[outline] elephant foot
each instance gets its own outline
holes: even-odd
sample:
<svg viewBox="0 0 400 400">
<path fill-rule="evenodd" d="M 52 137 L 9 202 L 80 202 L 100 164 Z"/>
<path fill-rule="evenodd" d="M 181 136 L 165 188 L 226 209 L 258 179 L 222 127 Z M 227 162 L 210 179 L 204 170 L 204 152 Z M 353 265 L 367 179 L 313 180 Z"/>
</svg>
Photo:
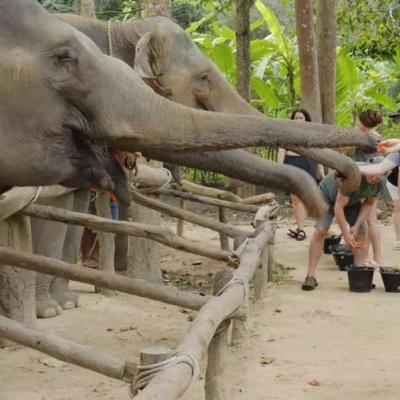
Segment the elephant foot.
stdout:
<svg viewBox="0 0 400 400">
<path fill-rule="evenodd" d="M 51 298 L 49 297 L 45 297 L 47 298 L 36 300 L 36 310 L 37 318 L 52 318 L 62 313 L 62 310 L 58 303 Z"/>
<path fill-rule="evenodd" d="M 62 278 L 54 278 L 51 284 L 50 289 L 50 293 L 53 299 L 60 305 L 63 310 L 72 309 L 79 306 L 79 295 L 73 292 L 69 287 L 68 281 Z"/>
</svg>

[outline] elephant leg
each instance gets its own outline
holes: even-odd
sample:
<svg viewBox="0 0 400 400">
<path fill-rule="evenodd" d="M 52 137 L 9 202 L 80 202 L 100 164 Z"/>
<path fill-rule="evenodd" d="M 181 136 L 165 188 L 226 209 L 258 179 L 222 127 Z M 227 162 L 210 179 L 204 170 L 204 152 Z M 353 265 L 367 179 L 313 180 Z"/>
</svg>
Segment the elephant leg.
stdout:
<svg viewBox="0 0 400 400">
<path fill-rule="evenodd" d="M 67 228 L 67 224 L 33 218 L 31 218 L 32 233 L 33 253 L 60 260 L 66 236 Z M 38 318 L 49 318 L 54 317 L 61 313 L 61 308 L 57 302 L 51 297 L 49 290 L 54 277 L 51 275 L 37 273 L 36 278 L 36 312 Z M 41 204 L 57 207 L 70 210 L 73 205 L 73 192 L 68 194 L 54 198 L 41 201 Z"/>
<path fill-rule="evenodd" d="M 50 286 L 50 293 L 52 298 L 65 310 L 79 307 L 79 295 L 71 290 L 67 279 L 55 277 Z M 79 259 L 80 245 L 83 232 L 83 227 L 75 225 L 68 225 L 67 231 L 61 257 L 62 261 L 72 264 L 77 264 Z M 78 190 L 74 192 L 73 211 L 81 213 L 88 213 L 89 205 L 90 194 L 88 190 Z"/>
</svg>

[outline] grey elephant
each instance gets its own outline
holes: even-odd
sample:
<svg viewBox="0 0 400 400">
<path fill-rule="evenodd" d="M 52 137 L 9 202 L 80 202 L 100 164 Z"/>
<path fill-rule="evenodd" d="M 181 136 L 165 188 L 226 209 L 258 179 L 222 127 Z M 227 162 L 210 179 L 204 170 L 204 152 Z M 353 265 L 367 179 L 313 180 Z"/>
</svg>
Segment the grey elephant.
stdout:
<svg viewBox="0 0 400 400">
<path fill-rule="evenodd" d="M 71 14 L 55 14 L 58 18 L 73 26 L 91 38 L 105 54 L 109 54 L 134 67 L 135 71 L 158 93 L 177 103 L 194 108 L 223 113 L 260 116 L 261 114 L 245 101 L 228 82 L 212 61 L 201 52 L 182 28 L 172 21 L 163 17 L 156 17 L 140 20 L 108 23 Z M 310 190 L 313 183 L 307 174 L 303 174 L 300 182 L 292 169 L 282 169 L 282 165 L 267 161 L 241 150 L 199 153 L 191 153 L 161 152 L 154 149 L 145 154 L 149 157 L 162 161 L 216 172 L 251 183 L 270 187 L 299 195 L 308 209 L 314 208 L 311 202 L 315 194 L 314 190 Z M 338 170 L 350 180 L 356 181 L 359 177 L 357 169 L 350 159 L 341 154 L 331 151 L 308 151 L 307 156 L 323 164 Z M 358 182 L 348 182 L 349 185 L 358 185 Z"/>
<path fill-rule="evenodd" d="M 261 116 L 225 116 L 180 106 L 157 95 L 125 63 L 103 55 L 96 45 L 86 36 L 49 14 L 34 0 L 27 1 L 17 0 L 11 3 L 0 0 L 0 47 L 6 55 L 0 64 L 0 70 L 3 80 L 0 89 L 0 191 L 12 186 L 52 185 L 56 183 L 83 188 L 93 186 L 115 191 L 121 200 L 130 201 L 123 172 L 108 152 L 108 148 L 140 151 L 146 155 L 170 153 L 179 154 L 185 152 L 267 145 L 286 147 L 295 145 L 303 147 L 323 147 L 355 144 L 360 147 L 375 148 L 375 141 L 356 132 L 343 131 L 337 136 L 321 125 L 304 130 L 293 136 L 293 128 L 300 128 L 289 121 L 270 120 Z M 317 195 L 307 203 L 315 205 L 312 210 L 315 216 L 322 211 L 323 204 L 314 186 L 310 185 L 310 191 Z M 43 230 L 34 226 L 34 232 L 39 230 L 44 238 Z M 48 305 L 42 300 L 43 309 L 47 311 Z M 73 207 L 71 200 L 64 207 Z M 286 168 L 282 168 L 282 177 L 286 174 Z M 62 257 L 76 256 L 73 252 Z M 61 254 L 60 247 L 53 251 Z M 41 247 L 39 241 L 34 248 Z M 291 170 L 289 175 L 298 173 Z"/>
</svg>

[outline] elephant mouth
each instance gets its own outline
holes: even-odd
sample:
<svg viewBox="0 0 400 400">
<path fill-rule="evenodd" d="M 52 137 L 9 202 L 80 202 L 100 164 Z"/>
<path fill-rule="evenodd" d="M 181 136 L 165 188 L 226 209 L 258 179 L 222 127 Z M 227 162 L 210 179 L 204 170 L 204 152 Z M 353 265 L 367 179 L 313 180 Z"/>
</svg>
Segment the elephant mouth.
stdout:
<svg viewBox="0 0 400 400">
<path fill-rule="evenodd" d="M 102 140 L 90 139 L 80 130 L 75 129 L 70 129 L 70 134 L 72 138 L 74 147 L 72 157 L 72 162 L 77 172 L 75 177 L 62 183 L 65 186 L 71 187 L 88 188 L 94 187 L 114 193 L 117 199 L 129 207 L 130 203 L 130 197 L 126 175 L 118 158 L 116 152 L 108 148 L 106 142 Z"/>
</svg>

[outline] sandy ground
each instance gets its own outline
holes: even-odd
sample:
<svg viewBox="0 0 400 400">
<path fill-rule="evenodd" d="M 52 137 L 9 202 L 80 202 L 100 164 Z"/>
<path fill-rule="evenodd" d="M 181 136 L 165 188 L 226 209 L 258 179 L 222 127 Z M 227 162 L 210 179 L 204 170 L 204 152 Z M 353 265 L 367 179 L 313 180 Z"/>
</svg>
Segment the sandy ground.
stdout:
<svg viewBox="0 0 400 400">
<path fill-rule="evenodd" d="M 226 362 L 226 398 L 231 400 L 266 399 L 289 400 L 372 399 L 399 399 L 400 383 L 398 372 L 400 357 L 399 335 L 400 329 L 400 294 L 385 294 L 379 273 L 375 275 L 376 290 L 366 294 L 349 293 L 346 272 L 340 272 L 334 264 L 332 256 L 323 256 L 319 270 L 320 286 L 313 292 L 302 292 L 300 286 L 306 271 L 308 241 L 298 242 L 286 236 L 287 224 L 281 219 L 277 235 L 276 260 L 295 269 L 291 273 L 293 277 L 283 284 L 271 287 L 266 298 L 252 307 L 251 317 L 248 322 L 248 337 L 240 346 L 230 347 Z M 140 349 L 150 346 L 176 346 L 191 322 L 179 308 L 123 294 L 113 298 L 106 298 L 94 293 L 93 287 L 73 282 L 72 287 L 81 293 L 82 307 L 65 312 L 58 318 L 38 321 L 39 328 L 117 356 L 136 360 Z M 0 350 L 0 400 L 54 400 L 129 399 L 127 385 L 75 366 L 57 362 L 47 356 L 26 348 Z M 204 258 L 201 267 L 191 265 L 201 257 L 168 250 L 163 259 L 163 268 L 174 270 L 194 270 L 198 273 L 216 272 L 224 266 Z M 392 249 L 394 237 L 392 226 L 382 226 L 383 249 L 387 265 L 396 265 L 399 253 Z M 218 234 L 187 224 L 185 234 L 187 238 L 205 241 L 214 246 L 219 246 Z M 203 400 L 204 366 L 203 361 L 201 376 L 184 396 L 185 400 Z M 261 365 L 261 357 L 273 357 L 274 361 L 268 365 Z M 120 333 L 120 328 L 135 323 L 136 329 Z M 318 380 L 319 386 L 309 385 L 312 380 Z M 311 221 L 307 233 L 312 234 Z"/>
</svg>

